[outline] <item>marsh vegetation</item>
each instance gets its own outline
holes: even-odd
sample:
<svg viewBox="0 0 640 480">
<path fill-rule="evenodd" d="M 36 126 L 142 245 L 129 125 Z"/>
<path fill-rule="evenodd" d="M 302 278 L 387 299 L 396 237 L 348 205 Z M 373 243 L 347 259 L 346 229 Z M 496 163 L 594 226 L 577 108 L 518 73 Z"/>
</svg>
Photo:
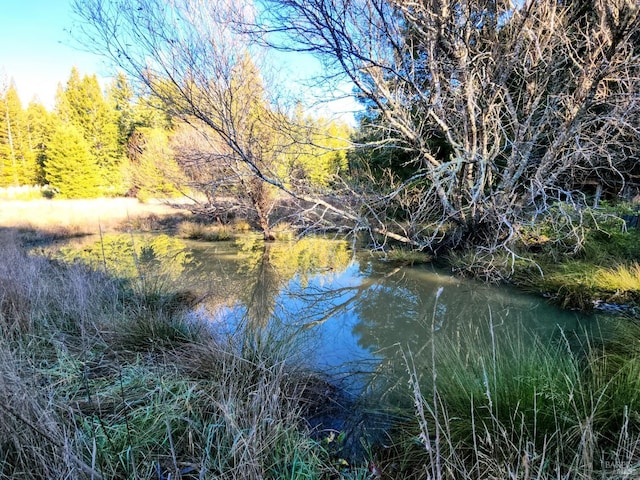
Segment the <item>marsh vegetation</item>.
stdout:
<svg viewBox="0 0 640 480">
<path fill-rule="evenodd" d="M 516 479 L 631 478 L 640 475 L 640 354 L 638 325 L 640 234 L 637 228 L 640 8 L 633 0 L 590 1 L 528 0 L 524 1 L 276 0 L 243 3 L 145 0 L 74 0 L 75 32 L 84 47 L 111 60 L 119 72 L 104 93 L 96 78 L 73 69 L 51 112 L 35 101 L 23 109 L 14 84 L 0 90 L 0 326 L 0 478 L 226 478 L 249 479 L 312 478 L 511 478 Z M 319 117 L 291 83 L 280 84 L 269 63 L 286 53 L 312 55 L 323 67 L 310 81 L 332 96 L 346 84 L 360 106 L 356 125 Z M 507 289 L 510 282 L 569 309 L 624 312 L 624 316 L 589 318 Z M 427 262 L 498 285 L 495 302 L 482 295 L 488 287 L 440 273 Z M 332 356 L 347 339 L 346 353 L 365 356 L 367 363 Z M 182 206 L 179 217 L 154 201 L 157 197 Z M 158 210 L 142 216 L 133 197 Z M 367 261 L 353 248 L 365 237 Z M 310 233 L 336 234 L 333 242 Z M 215 269 L 197 256 L 215 258 Z M 311 356 L 313 342 L 325 346 Z M 65 205 L 67 215 L 49 211 Z M 127 199 L 85 200 L 128 195 Z"/>
<path fill-rule="evenodd" d="M 216 305 L 238 294 L 247 307 L 237 311 L 235 328 L 214 328 L 192 309 L 202 298 L 189 288 L 178 289 L 173 281 L 196 263 L 179 245 L 180 239 L 156 234 L 145 243 L 129 234 L 98 237 L 96 246 L 53 250 L 44 255 L 27 252 L 16 229 L 1 229 L 0 350 L 2 356 L 0 418 L 0 478 L 346 478 L 626 478 L 635 475 L 639 454 L 640 351 L 637 325 L 628 319 L 567 323 L 561 328 L 532 329 L 532 321 L 507 323 L 518 316 L 512 307 L 482 309 L 481 285 L 466 294 L 466 310 L 451 309 L 461 301 L 449 297 L 458 279 L 442 277 L 431 285 L 423 272 L 413 281 L 409 270 L 397 276 L 398 262 L 370 259 L 382 282 L 365 287 L 349 283 L 350 305 L 364 315 L 377 311 L 397 318 L 376 333 L 365 323 L 359 329 L 361 342 L 376 359 L 356 389 L 347 388 L 339 375 L 310 361 L 309 342 L 285 328 L 291 318 L 315 312 L 305 304 L 287 315 L 277 297 L 290 282 L 313 287 L 312 305 L 319 305 L 309 323 L 327 322 L 327 309 L 316 302 L 332 291 L 316 274 L 330 266 L 333 277 L 351 262 L 350 243 L 333 241 L 331 248 L 313 239 L 265 244 L 259 237 L 243 234 L 232 258 L 232 271 L 255 280 L 258 287 L 252 290 L 229 278 L 230 287 L 209 299 Z M 404 321 L 417 324 L 403 337 Z M 169 270 L 158 260 L 171 258 Z M 330 333 L 335 348 L 340 335 Z M 335 296 L 334 307 L 347 297 Z M 204 279 L 213 271 L 200 268 Z M 543 316 L 539 308 L 530 318 Z M 293 267 L 286 257 L 298 259 Z"/>
</svg>

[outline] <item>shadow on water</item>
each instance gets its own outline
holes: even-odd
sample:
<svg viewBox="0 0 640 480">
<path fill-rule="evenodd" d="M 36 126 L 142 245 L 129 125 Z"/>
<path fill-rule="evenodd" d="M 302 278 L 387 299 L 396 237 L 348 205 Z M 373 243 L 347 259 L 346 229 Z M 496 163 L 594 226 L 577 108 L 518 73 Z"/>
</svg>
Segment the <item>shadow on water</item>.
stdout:
<svg viewBox="0 0 640 480">
<path fill-rule="evenodd" d="M 220 333 L 231 334 L 240 329 L 262 332 L 294 344 L 289 360 L 324 372 L 328 379 L 325 405 L 310 412 L 310 424 L 326 437 L 341 433 L 341 457 L 352 458 L 362 453 L 363 446 L 383 442 L 384 433 L 402 412 L 411 411 L 412 399 L 409 389 L 409 364 L 426 379 L 430 379 L 434 356 L 455 350 L 457 356 L 472 364 L 479 344 L 495 349 L 496 343 L 515 341 L 527 348 L 534 348 L 534 343 L 564 341 L 573 335 L 580 336 L 595 323 L 592 317 L 558 309 L 537 297 L 526 295 L 503 286 L 490 286 L 452 276 L 431 266 L 399 267 L 385 263 L 364 252 L 354 252 L 345 240 L 308 237 L 295 242 L 266 243 L 251 235 L 237 242 L 196 243 L 163 236 L 133 238 L 128 235 L 113 235 L 92 244 L 61 249 L 61 255 L 68 259 L 76 258 L 124 277 L 161 280 L 164 286 L 194 292 L 202 301 L 193 316 Z"/>
</svg>

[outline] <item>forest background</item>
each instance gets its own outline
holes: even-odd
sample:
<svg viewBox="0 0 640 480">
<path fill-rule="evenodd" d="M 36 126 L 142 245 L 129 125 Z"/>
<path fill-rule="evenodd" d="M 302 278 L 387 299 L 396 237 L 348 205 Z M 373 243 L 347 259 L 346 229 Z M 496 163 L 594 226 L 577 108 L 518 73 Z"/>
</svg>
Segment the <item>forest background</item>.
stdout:
<svg viewBox="0 0 640 480">
<path fill-rule="evenodd" d="M 24 109 L 14 83 L 9 83 L 0 95 L 0 104 L 3 114 L 0 120 L 0 187 L 43 186 L 42 194 L 47 197 L 71 199 L 122 196 L 127 195 L 146 200 L 152 197 L 168 198 L 184 195 L 195 195 L 198 184 L 196 172 L 187 173 L 189 160 L 187 150 L 195 148 L 196 139 L 190 136 L 189 127 L 166 114 L 161 104 L 149 96 L 136 94 L 127 77 L 121 72 L 103 92 L 96 75 L 81 75 L 74 66 L 65 85 L 59 86 L 53 111 L 48 110 L 37 100 L 33 100 Z M 298 157 L 295 163 L 287 168 L 296 168 L 314 184 L 324 185 L 337 169 L 346 168 L 346 152 L 338 151 L 324 155 L 319 146 L 315 151 L 311 147 L 306 158 Z M 335 138 L 333 146 L 345 146 L 350 130 L 345 123 L 306 118 L 321 130 Z M 325 140 L 324 148 L 332 148 L 331 142 Z"/>
</svg>

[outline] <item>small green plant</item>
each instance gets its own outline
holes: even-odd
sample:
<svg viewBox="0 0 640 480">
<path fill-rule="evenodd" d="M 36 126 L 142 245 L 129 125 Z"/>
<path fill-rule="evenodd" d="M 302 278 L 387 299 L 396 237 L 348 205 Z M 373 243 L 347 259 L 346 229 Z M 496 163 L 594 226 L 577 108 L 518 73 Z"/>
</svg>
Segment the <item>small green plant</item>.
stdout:
<svg viewBox="0 0 640 480">
<path fill-rule="evenodd" d="M 430 263 L 432 261 L 432 257 L 428 254 L 423 252 L 402 248 L 391 248 L 382 255 L 381 259 L 386 262 L 396 265 L 406 265 L 410 266 Z"/>
</svg>

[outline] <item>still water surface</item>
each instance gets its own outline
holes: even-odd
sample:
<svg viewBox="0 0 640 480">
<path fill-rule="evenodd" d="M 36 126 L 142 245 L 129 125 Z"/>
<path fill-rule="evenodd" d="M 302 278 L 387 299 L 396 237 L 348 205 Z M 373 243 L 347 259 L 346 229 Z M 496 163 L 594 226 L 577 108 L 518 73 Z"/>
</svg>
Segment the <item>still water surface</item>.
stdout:
<svg viewBox="0 0 640 480">
<path fill-rule="evenodd" d="M 310 237 L 297 241 L 268 244 L 251 235 L 239 241 L 211 243 L 185 241 L 164 235 L 152 236 L 109 235 L 94 243 L 64 247 L 60 253 L 68 259 L 78 258 L 120 276 L 141 279 L 153 288 L 174 288 L 195 292 L 202 300 L 193 317 L 220 331 L 228 331 L 247 326 L 275 331 L 295 339 L 298 355 L 295 360 L 323 370 L 350 391 L 360 391 L 369 385 L 371 375 L 387 372 L 391 377 L 406 368 L 406 359 L 430 358 L 423 352 L 427 346 L 441 350 L 455 348 L 473 350 L 470 344 L 479 341 L 490 347 L 502 338 L 514 339 L 533 348 L 536 338 L 548 343 L 566 337 L 567 333 L 584 331 L 593 324 L 593 317 L 556 308 L 538 297 L 525 294 L 503 286 L 492 286 L 452 276 L 431 266 L 399 266 L 385 262 L 365 251 L 356 252 L 346 240 Z"/>
</svg>

